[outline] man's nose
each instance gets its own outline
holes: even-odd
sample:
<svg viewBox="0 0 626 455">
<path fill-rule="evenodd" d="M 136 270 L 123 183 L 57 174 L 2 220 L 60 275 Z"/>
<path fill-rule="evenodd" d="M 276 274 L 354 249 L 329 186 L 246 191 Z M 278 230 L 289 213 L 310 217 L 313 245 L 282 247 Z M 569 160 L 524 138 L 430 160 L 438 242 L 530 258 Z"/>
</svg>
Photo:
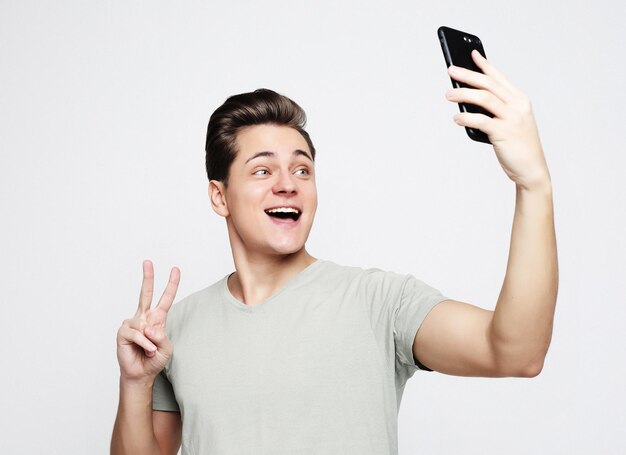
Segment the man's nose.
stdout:
<svg viewBox="0 0 626 455">
<path fill-rule="evenodd" d="M 272 190 L 276 193 L 280 193 L 284 194 L 289 193 L 296 193 L 296 185 L 294 180 L 294 176 L 288 171 L 280 171 L 274 186 Z"/>
</svg>

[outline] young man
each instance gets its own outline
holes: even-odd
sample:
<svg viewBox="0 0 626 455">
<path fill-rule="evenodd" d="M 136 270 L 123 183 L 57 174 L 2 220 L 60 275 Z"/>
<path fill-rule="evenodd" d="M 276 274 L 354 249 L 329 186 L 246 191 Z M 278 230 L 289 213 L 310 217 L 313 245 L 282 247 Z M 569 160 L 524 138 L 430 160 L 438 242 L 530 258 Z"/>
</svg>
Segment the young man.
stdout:
<svg viewBox="0 0 626 455">
<path fill-rule="evenodd" d="M 488 134 L 500 164 L 516 185 L 517 195 L 509 259 L 505 280 L 494 312 L 445 298 L 440 292 L 411 276 L 342 266 L 312 257 L 304 248 L 317 208 L 314 159 L 316 150 L 304 128 L 305 116 L 299 106 L 287 98 L 266 89 L 231 97 L 213 114 L 208 125 L 206 162 L 212 208 L 225 218 L 236 271 L 209 287 L 189 296 L 172 307 L 181 272 L 173 267 L 166 290 L 155 308 L 151 308 L 153 288 L 153 265 L 145 260 L 139 307 L 134 317 L 123 322 L 117 337 L 120 371 L 120 402 L 111 445 L 112 454 L 175 454 L 182 444 L 183 454 L 343 454 L 376 455 L 397 454 L 397 415 L 405 383 L 417 369 L 429 369 L 452 375 L 498 377 L 533 377 L 540 373 L 551 338 L 558 277 L 550 179 L 529 101 L 476 51 L 472 56 L 484 74 L 451 67 L 450 76 L 477 89 L 452 89 L 447 96 L 450 101 L 478 104 L 494 114 L 494 118 L 464 112 L 454 117 L 459 125 L 478 128 Z"/>
</svg>

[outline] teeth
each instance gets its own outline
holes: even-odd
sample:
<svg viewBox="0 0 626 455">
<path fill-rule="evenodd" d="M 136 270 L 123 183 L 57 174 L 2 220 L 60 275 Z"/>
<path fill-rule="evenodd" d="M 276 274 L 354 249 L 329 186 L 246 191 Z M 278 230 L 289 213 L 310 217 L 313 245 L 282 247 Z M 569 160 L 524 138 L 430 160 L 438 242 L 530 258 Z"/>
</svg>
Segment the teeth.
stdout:
<svg viewBox="0 0 626 455">
<path fill-rule="evenodd" d="M 266 210 L 267 213 L 300 213 L 298 209 L 287 207 L 280 207 L 278 208 L 277 208 Z"/>
</svg>

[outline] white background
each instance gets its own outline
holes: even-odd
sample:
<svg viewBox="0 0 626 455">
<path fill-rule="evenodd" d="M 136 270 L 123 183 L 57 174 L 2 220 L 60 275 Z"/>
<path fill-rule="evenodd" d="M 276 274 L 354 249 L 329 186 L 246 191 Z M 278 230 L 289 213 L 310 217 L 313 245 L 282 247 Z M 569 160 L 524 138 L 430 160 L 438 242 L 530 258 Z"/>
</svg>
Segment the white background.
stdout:
<svg viewBox="0 0 626 455">
<path fill-rule="evenodd" d="M 470 2 L 318 2 L 0 1 L 0 340 L 2 367 L 0 394 L 0 452 L 4 454 L 107 454 L 117 403 L 118 368 L 115 355 L 115 333 L 122 320 L 134 314 L 140 288 L 142 259 L 152 258 L 156 271 L 156 294 L 161 295 L 170 266 L 178 265 L 183 273 L 178 299 L 211 284 L 233 269 L 224 221 L 210 210 L 203 151 L 207 120 L 228 95 L 268 87 L 295 99 L 309 114 L 308 129 L 318 150 L 317 167 L 320 207 L 307 247 L 314 256 L 345 264 L 412 273 L 449 297 L 493 309 L 504 277 L 513 216 L 515 187 L 503 172 L 490 146 L 472 142 L 452 119 L 458 108 L 443 97 L 450 84 L 435 31 L 442 24 L 481 36 L 489 60 L 531 98 L 552 178 L 560 271 L 560 285 L 553 339 L 542 374 L 533 379 L 453 378 L 436 373 L 416 373 L 407 386 L 400 413 L 400 454 L 520 454 L 623 453 L 625 356 L 624 173 L 625 168 L 623 2 L 474 1 Z"/>
</svg>

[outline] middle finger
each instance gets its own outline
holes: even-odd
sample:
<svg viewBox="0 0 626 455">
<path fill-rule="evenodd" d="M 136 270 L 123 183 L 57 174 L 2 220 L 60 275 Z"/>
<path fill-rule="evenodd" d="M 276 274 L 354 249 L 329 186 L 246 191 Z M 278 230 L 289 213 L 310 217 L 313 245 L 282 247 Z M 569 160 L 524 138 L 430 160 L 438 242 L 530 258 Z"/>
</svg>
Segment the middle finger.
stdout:
<svg viewBox="0 0 626 455">
<path fill-rule="evenodd" d="M 476 72 L 465 68 L 454 66 L 449 66 L 448 71 L 449 75 L 456 81 L 465 83 L 475 88 L 489 91 L 505 103 L 510 101 L 513 96 L 509 90 L 501 84 L 497 82 L 492 78 L 482 73 Z"/>
<path fill-rule="evenodd" d="M 450 101 L 460 103 L 460 102 L 472 104 L 482 107 L 493 114 L 496 118 L 504 118 L 506 114 L 506 105 L 497 97 L 488 91 L 468 88 L 450 89 L 446 94 L 446 98 Z"/>
</svg>

